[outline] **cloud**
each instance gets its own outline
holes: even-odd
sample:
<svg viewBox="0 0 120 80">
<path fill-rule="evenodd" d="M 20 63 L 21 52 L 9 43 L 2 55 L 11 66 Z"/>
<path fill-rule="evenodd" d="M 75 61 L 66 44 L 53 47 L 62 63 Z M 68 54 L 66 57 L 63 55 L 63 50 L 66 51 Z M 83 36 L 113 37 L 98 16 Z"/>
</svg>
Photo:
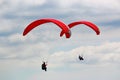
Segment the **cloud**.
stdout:
<svg viewBox="0 0 120 80">
<path fill-rule="evenodd" d="M 66 0 L 65 1 L 63 0 L 58 1 L 52 0 L 48 1 L 42 0 L 41 1 L 35 0 L 34 1 L 34 2 L 30 1 L 26 0 L 26 1 L 17 0 L 15 1 L 9 1 L 11 2 L 5 1 L 9 3 L 9 4 L 5 6 L 8 6 L 10 8 L 6 10 L 6 8 L 2 9 L 3 11 L 1 12 L 5 15 L 6 14 L 7 16 L 9 12 L 9 14 L 12 16 L 14 16 L 10 14 L 13 14 L 13 12 L 15 17 L 15 15 L 18 16 L 25 16 L 23 17 L 27 16 L 32 17 L 38 16 L 35 18 L 40 17 L 44 17 L 44 16 L 48 17 L 56 17 L 61 18 L 59 17 L 57 17 L 61 15 L 62 18 L 63 15 L 63 17 L 67 16 L 66 17 L 72 16 L 76 17 L 75 16 L 79 17 L 78 16 L 82 17 L 86 16 L 87 18 L 88 14 L 89 16 L 94 16 L 98 15 L 99 18 L 99 15 L 112 14 L 110 15 L 117 13 L 119 13 L 119 0 L 103 1 L 100 0 L 96 2 L 96 1 L 92 0 L 94 1 L 84 0 L 81 1 L 77 0 L 70 0 L 72 1 Z M 37 5 L 34 5 L 34 3 L 35 1 L 35 4 Z M 49 14 L 45 14 L 47 13 L 49 12 Z M 54 16 L 53 16 L 53 12 L 54 12 Z M 112 4 L 112 6 L 109 5 Z M 15 5 L 17 7 L 14 7 Z M 7 12 L 7 13 L 3 13 L 6 12 Z M 12 6 L 13 4 L 14 6 Z M 87 13 L 89 12 L 89 14 Z M 50 3 L 52 4 L 49 4 Z M 81 15 L 83 16 L 80 16 Z"/>
<path fill-rule="evenodd" d="M 1 4 L 5 4 L 13 6 L 21 5 L 19 4 L 26 6 L 35 6 L 44 4 L 46 1 L 47 0 L 40 0 L 42 1 L 36 0 L 32 1 L 34 0 L 25 0 L 27 1 L 21 0 L 14 0 L 16 1 L 12 0 L 11 1 L 5 0 L 1 0 L 0 2 Z"/>
<path fill-rule="evenodd" d="M 120 62 L 119 57 L 120 50 L 119 47 L 120 43 L 119 42 L 119 31 L 120 29 L 118 28 L 113 29 L 113 27 L 105 27 L 107 28 L 102 27 L 101 31 L 102 31 L 100 36 L 96 36 L 94 32 L 92 30 L 90 33 L 86 32 L 80 33 L 80 27 L 77 28 L 72 30 L 72 36 L 70 39 L 66 39 L 65 37 L 60 38 L 59 35 L 59 28 L 54 25 L 55 24 L 49 24 L 51 25 L 46 24 L 32 31 L 28 35 L 23 37 L 22 34 L 23 33 L 13 33 L 7 36 L 0 36 L 0 60 L 3 65 L 4 69 L 6 65 L 10 65 L 10 63 L 12 63 L 14 67 L 29 67 L 27 66 L 34 68 L 42 63 L 42 60 L 48 61 L 49 66 L 52 70 L 59 69 L 63 68 L 66 64 L 67 67 L 68 65 L 70 69 L 76 68 L 77 70 L 81 65 L 84 66 L 90 66 L 88 65 L 94 66 L 92 65 L 100 66 L 109 64 L 112 65 L 117 64 L 118 66 Z M 85 61 L 81 62 L 81 64 L 78 63 L 80 62 L 78 59 L 78 54 L 83 55 L 83 56 L 85 59 Z M 51 26 L 54 29 L 50 30 Z M 86 30 L 86 27 L 83 29 Z M 47 35 L 52 34 L 49 36 Z M 47 25 L 48 27 L 45 26 Z M 110 34 L 111 32 L 111 36 Z"/>
<path fill-rule="evenodd" d="M 79 68 L 75 69 L 77 68 L 73 68 L 69 70 L 68 71 L 69 66 L 63 65 L 67 68 L 63 68 L 59 70 L 52 70 L 50 69 L 52 68 L 48 69 L 47 73 L 43 71 L 44 72 L 38 73 L 36 73 L 32 75 L 25 80 L 34 80 L 32 79 L 37 80 L 42 80 L 40 79 L 44 80 L 42 79 L 48 80 L 50 79 L 55 80 L 57 79 L 70 80 L 82 79 L 87 80 L 95 80 L 99 78 L 99 80 L 103 79 L 101 80 L 107 79 L 111 80 L 116 79 L 116 80 L 120 78 L 119 75 L 119 69 L 116 68 L 115 65 L 109 66 L 111 65 L 103 66 L 86 66 L 88 67 L 80 65 Z M 109 73 L 109 71 L 111 72 L 113 73 Z"/>
<path fill-rule="evenodd" d="M 90 10 L 94 10 L 92 11 L 96 10 L 94 11 L 97 12 L 95 11 L 100 12 L 102 9 L 102 11 L 105 10 L 112 10 L 117 11 L 118 10 L 119 12 L 119 4 L 120 4 L 119 0 L 110 0 L 112 1 L 106 0 L 107 1 L 101 0 L 97 0 L 99 1 L 94 0 L 88 1 L 90 0 L 80 0 L 82 1 L 76 0 L 64 0 L 66 1 L 62 0 L 58 1 L 52 0 L 52 1 L 57 3 L 57 5 L 58 3 L 61 8 L 76 8 L 74 7 L 78 8 L 76 7 L 81 8 L 79 7 L 83 8 L 82 7 L 85 9 Z M 111 5 L 112 4 L 112 6 L 108 6 Z M 99 8 L 99 11 L 98 10 Z"/>
<path fill-rule="evenodd" d="M 85 62 L 83 63 L 88 64 L 94 64 L 92 65 L 99 64 L 104 64 L 109 63 L 113 64 L 115 63 L 119 64 L 120 62 L 119 58 L 120 58 L 119 54 L 120 50 L 119 45 L 120 45 L 119 41 L 118 43 L 105 43 L 101 45 L 97 46 L 87 46 L 79 47 L 69 51 L 70 52 L 57 52 L 52 55 L 51 56 L 52 61 L 51 59 L 52 62 L 53 60 L 53 64 L 55 62 L 59 64 L 58 62 L 63 63 L 70 63 L 68 62 L 72 63 L 76 63 L 80 60 L 78 60 L 78 56 L 79 54 L 84 56 L 82 57 L 85 57 Z"/>
</svg>

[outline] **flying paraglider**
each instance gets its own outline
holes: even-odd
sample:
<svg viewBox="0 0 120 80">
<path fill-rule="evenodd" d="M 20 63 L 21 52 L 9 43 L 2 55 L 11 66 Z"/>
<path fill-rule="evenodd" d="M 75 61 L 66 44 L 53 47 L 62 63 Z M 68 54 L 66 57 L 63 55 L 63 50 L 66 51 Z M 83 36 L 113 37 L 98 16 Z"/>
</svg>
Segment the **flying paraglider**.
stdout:
<svg viewBox="0 0 120 80">
<path fill-rule="evenodd" d="M 79 55 L 78 59 L 79 57 L 79 60 L 84 60 L 84 58 L 83 57 Z"/>
<path fill-rule="evenodd" d="M 98 27 L 94 24 L 90 22 L 86 21 L 75 21 L 77 22 L 73 22 L 69 24 L 68 23 L 69 28 L 75 27 L 77 25 L 82 24 L 86 25 L 95 31 L 98 36 L 100 33 L 100 31 Z M 61 30 L 60 36 L 63 36 L 64 32 L 62 31 Z"/>
<path fill-rule="evenodd" d="M 42 70 L 48 71 L 47 70 L 47 66 L 46 68 L 47 65 L 44 61 L 43 64 L 41 66 Z"/>
<path fill-rule="evenodd" d="M 62 22 L 58 20 L 49 18 L 43 18 L 45 19 L 41 19 L 34 21 L 27 26 L 24 30 L 23 35 L 24 36 L 27 34 L 34 28 L 45 23 L 47 23 L 51 22 L 55 24 L 61 28 L 62 30 L 62 32 L 64 32 L 66 36 L 66 38 L 70 38 L 71 34 L 71 32 L 68 26 L 66 25 Z"/>
</svg>

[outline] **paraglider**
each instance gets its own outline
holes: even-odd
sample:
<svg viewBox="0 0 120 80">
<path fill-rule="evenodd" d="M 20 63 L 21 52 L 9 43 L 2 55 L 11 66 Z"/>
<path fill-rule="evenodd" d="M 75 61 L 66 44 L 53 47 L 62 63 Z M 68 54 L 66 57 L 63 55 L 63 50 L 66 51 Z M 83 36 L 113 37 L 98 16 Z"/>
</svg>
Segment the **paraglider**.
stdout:
<svg viewBox="0 0 120 80">
<path fill-rule="evenodd" d="M 64 32 L 66 36 L 66 38 L 70 38 L 71 34 L 71 32 L 68 26 L 62 22 L 58 20 L 49 18 L 46 18 L 42 19 L 36 20 L 31 23 L 24 29 L 23 36 L 27 35 L 30 31 L 36 27 L 38 27 L 38 26 L 43 24 L 46 23 L 50 23 L 50 22 L 55 24 L 62 29 L 63 33 Z M 41 66 L 42 70 L 48 71 L 47 70 L 47 65 L 44 61 L 43 64 Z M 51 27 L 51 29 L 52 29 L 52 28 Z"/>
<path fill-rule="evenodd" d="M 71 34 L 71 32 L 68 26 L 66 25 L 62 22 L 58 20 L 49 18 L 43 18 L 45 19 L 41 19 L 34 21 L 27 26 L 24 30 L 23 35 L 24 36 L 30 32 L 31 30 L 39 25 L 43 25 L 42 24 L 51 22 L 55 24 L 62 29 L 62 32 L 64 32 L 66 36 L 66 38 L 70 38 Z M 51 27 L 51 29 L 52 29 L 52 28 Z"/>
<path fill-rule="evenodd" d="M 75 21 L 77 22 L 73 22 L 69 24 L 68 23 L 69 28 L 75 27 L 77 25 L 82 24 L 86 25 L 95 31 L 98 36 L 100 33 L 100 31 L 98 27 L 94 24 L 88 21 Z M 60 36 L 63 36 L 64 32 L 62 31 L 60 34 Z"/>
<path fill-rule="evenodd" d="M 79 60 L 84 60 L 84 58 L 83 57 L 79 55 L 78 59 L 79 57 Z"/>
<path fill-rule="evenodd" d="M 47 64 L 43 61 L 42 65 L 41 66 L 42 70 L 48 71 L 47 70 Z"/>
</svg>

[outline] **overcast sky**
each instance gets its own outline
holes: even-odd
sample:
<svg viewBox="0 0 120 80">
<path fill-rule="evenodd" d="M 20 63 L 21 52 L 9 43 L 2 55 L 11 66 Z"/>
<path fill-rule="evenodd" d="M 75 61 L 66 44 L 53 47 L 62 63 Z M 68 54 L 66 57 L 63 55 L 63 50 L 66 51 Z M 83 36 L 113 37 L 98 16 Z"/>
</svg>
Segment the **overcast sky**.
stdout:
<svg viewBox="0 0 120 80">
<path fill-rule="evenodd" d="M 120 42 L 120 0 L 0 0 L 0 27 L 1 25 L 0 32 L 0 80 L 120 80 Z M 59 36 L 61 31 L 59 27 L 54 24 L 50 23 L 44 24 L 31 31 L 28 35 L 24 36 L 22 34 L 27 25 L 36 20 L 42 18 L 52 18 L 60 20 L 66 24 L 68 24 L 75 21 L 84 20 L 92 22 L 98 26 L 100 30 L 100 35 L 96 35 L 94 31 L 88 27 L 84 25 L 79 25 L 71 29 L 72 33 L 72 37 L 66 40 L 65 36 L 61 37 Z M 48 61 L 48 71 L 46 72 L 41 70 L 42 61 Z M 84 57 L 84 61 L 79 61 L 78 58 L 79 55 L 81 55 Z"/>
</svg>

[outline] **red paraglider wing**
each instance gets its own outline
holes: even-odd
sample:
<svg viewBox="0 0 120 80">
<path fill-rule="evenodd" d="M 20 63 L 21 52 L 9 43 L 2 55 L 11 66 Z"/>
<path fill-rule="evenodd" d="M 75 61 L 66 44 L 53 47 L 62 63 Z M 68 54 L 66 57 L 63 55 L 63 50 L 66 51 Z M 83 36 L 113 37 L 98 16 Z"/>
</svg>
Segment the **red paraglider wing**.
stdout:
<svg viewBox="0 0 120 80">
<path fill-rule="evenodd" d="M 30 32 L 31 30 L 39 25 L 46 23 L 52 22 L 53 23 L 60 27 L 65 34 L 66 34 L 66 38 L 70 38 L 71 34 L 69 33 L 70 31 L 69 27 L 62 22 L 58 20 L 49 18 L 44 18 L 46 19 L 42 19 L 34 21 L 28 25 L 25 29 L 23 33 L 23 37 L 24 36 Z"/>
<path fill-rule="evenodd" d="M 86 25 L 94 30 L 98 36 L 100 33 L 100 31 L 98 27 L 94 24 L 90 22 L 86 21 L 76 21 L 78 22 L 73 22 L 68 25 L 69 27 L 70 28 L 71 28 L 79 24 L 83 24 Z M 60 36 L 63 36 L 64 32 L 62 31 L 60 34 Z"/>
<path fill-rule="evenodd" d="M 100 33 L 100 31 L 98 27 L 94 24 L 90 22 L 86 21 L 78 21 L 76 22 L 71 23 L 67 26 L 69 26 L 69 28 L 71 28 L 79 24 L 84 24 L 93 29 L 96 33 L 98 36 Z"/>
</svg>

